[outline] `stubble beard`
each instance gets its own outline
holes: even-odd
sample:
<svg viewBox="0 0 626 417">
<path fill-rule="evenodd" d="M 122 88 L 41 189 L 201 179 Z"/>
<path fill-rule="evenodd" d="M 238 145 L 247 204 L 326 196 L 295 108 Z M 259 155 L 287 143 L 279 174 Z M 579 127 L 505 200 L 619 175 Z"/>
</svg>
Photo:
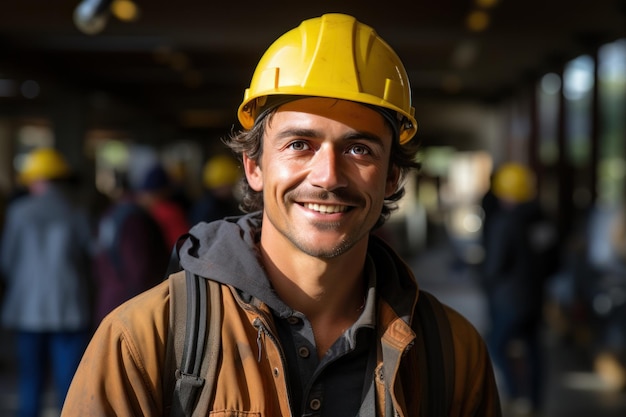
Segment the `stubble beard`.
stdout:
<svg viewBox="0 0 626 417">
<path fill-rule="evenodd" d="M 351 249 L 364 237 L 353 232 L 344 237 L 341 241 L 329 248 L 322 247 L 314 240 L 304 239 L 299 231 L 292 228 L 281 232 L 282 235 L 295 247 L 300 251 L 312 257 L 323 259 L 331 259 L 336 258 L 346 253 Z M 315 193 L 312 199 L 323 200 L 328 199 L 331 194 L 339 196 L 338 200 L 350 204 L 360 207 L 364 205 L 360 197 L 351 193 L 346 190 L 342 190 L 333 193 L 325 191 Z M 331 231 L 335 231 L 341 227 L 343 223 L 338 222 L 314 222 L 310 225 L 321 232 Z M 285 194 L 285 205 L 292 204 L 303 196 L 299 190 L 294 190 Z M 311 193 L 306 195 L 311 198 Z"/>
<path fill-rule="evenodd" d="M 284 234 L 287 239 L 300 251 L 310 256 L 322 259 L 331 259 L 336 258 L 346 253 L 356 245 L 363 236 L 356 236 L 353 234 L 348 235 L 336 244 L 331 247 L 321 247 L 317 241 L 304 239 L 295 231 L 291 230 Z M 314 223 L 313 226 L 321 232 L 337 230 L 340 226 L 340 222 L 322 223 Z"/>
</svg>

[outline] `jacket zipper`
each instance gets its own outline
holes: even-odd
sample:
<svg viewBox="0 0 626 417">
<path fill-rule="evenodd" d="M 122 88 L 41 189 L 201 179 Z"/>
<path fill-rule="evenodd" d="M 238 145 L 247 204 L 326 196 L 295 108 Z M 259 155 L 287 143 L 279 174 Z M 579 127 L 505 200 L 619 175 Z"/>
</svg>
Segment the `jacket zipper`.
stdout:
<svg viewBox="0 0 626 417">
<path fill-rule="evenodd" d="M 279 357 L 281 362 L 283 375 L 287 370 L 286 363 L 286 359 L 279 342 L 275 335 L 270 331 L 269 327 L 266 323 L 266 320 L 260 316 L 254 318 L 252 325 L 257 329 L 257 342 L 258 354 L 257 361 L 261 363 L 263 344 L 263 337 L 267 336 L 277 349 L 279 353 Z M 290 416 L 294 416 L 291 408 L 291 392 L 289 384 L 287 382 L 287 375 L 282 376 L 287 392 L 287 402 L 290 412 Z"/>
<path fill-rule="evenodd" d="M 267 336 L 274 344 L 278 348 L 279 354 L 283 367 L 285 367 L 285 363 L 286 361 L 282 351 L 282 348 L 277 339 L 274 335 L 269 329 L 264 320 L 260 317 L 256 317 L 253 321 L 253 325 L 257 330 L 257 334 L 258 362 L 261 362 L 263 344 L 262 341 L 262 336 Z"/>
</svg>

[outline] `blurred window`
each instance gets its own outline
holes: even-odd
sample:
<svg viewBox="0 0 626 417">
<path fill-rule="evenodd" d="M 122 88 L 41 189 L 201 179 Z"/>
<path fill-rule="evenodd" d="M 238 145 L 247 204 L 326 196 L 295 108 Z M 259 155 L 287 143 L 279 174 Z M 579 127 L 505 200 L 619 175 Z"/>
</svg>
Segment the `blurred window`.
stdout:
<svg viewBox="0 0 626 417">
<path fill-rule="evenodd" d="M 576 167 L 584 167 L 587 163 L 589 157 L 592 109 L 592 97 L 594 81 L 594 62 L 591 56 L 582 55 L 568 62 L 565 67 L 563 78 L 563 92 L 565 99 L 566 125 L 565 130 L 567 141 L 566 156 L 571 164 Z"/>
<path fill-rule="evenodd" d="M 620 201 L 624 198 L 624 194 L 626 166 L 625 160 L 626 140 L 626 38 L 602 46 L 599 50 L 598 73 L 600 117 L 600 147 L 599 152 L 600 156 L 597 188 L 599 196 L 603 201 L 610 203 Z"/>
<path fill-rule="evenodd" d="M 555 73 L 548 73 L 543 76 L 538 84 L 537 92 L 538 102 L 538 110 L 539 156 L 542 164 L 548 166 L 556 164 L 558 157 L 558 118 L 559 106 L 562 82 L 559 75 Z"/>
</svg>

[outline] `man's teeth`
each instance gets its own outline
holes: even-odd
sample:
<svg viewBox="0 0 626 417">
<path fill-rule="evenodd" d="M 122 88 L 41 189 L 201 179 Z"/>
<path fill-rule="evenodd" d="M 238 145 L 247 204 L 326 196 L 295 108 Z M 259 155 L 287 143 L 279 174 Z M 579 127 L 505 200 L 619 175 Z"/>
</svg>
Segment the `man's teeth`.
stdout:
<svg viewBox="0 0 626 417">
<path fill-rule="evenodd" d="M 326 214 L 335 213 L 339 213 L 347 211 L 348 207 L 343 205 L 329 205 L 317 204 L 307 203 L 306 206 L 309 209 L 323 213 L 328 213 Z"/>
</svg>

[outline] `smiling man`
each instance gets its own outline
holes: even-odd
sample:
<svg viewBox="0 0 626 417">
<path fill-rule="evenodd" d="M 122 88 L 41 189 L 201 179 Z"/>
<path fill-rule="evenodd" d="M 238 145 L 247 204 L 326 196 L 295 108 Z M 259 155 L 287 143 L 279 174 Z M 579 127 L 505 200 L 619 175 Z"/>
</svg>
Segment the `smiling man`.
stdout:
<svg viewBox="0 0 626 417">
<path fill-rule="evenodd" d="M 214 354 L 215 372 L 201 375 L 211 393 L 192 405 L 195 415 L 298 416 L 501 416 L 499 399 L 488 353 L 478 333 L 462 316 L 420 291 L 412 272 L 390 247 L 371 233 L 383 224 L 404 192 L 402 179 L 414 168 L 416 122 L 411 105 L 409 82 L 399 57 L 372 29 L 347 15 L 331 14 L 305 21 L 275 41 L 259 62 L 238 113 L 243 129 L 227 142 L 240 157 L 245 174 L 243 208 L 250 214 L 195 226 L 180 251 L 180 263 L 186 271 L 218 284 L 217 297 L 210 297 L 221 313 L 218 329 L 220 344 Z M 63 416 L 154 416 L 167 414 L 172 400 L 168 378 L 173 378 L 167 341 L 176 330 L 170 314 L 175 298 L 169 291 L 177 273 L 166 282 L 122 305 L 105 319 L 94 336 L 74 380 L 63 411 Z M 424 298 L 440 308 L 440 315 L 429 318 L 423 314 Z M 449 334 L 448 342 L 433 350 L 432 339 Z M 444 384 L 430 384 L 445 375 Z M 209 297 L 217 295 L 209 286 Z"/>
</svg>

